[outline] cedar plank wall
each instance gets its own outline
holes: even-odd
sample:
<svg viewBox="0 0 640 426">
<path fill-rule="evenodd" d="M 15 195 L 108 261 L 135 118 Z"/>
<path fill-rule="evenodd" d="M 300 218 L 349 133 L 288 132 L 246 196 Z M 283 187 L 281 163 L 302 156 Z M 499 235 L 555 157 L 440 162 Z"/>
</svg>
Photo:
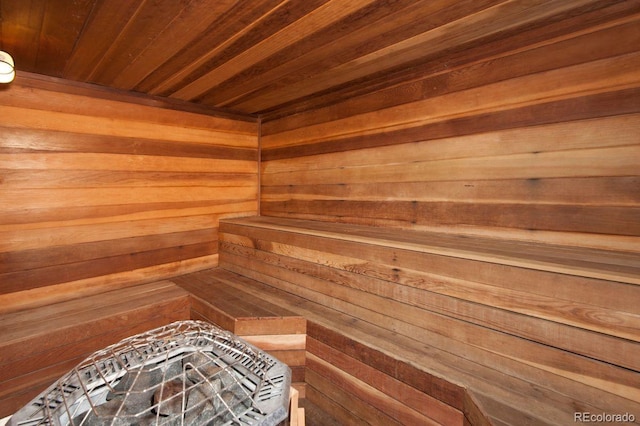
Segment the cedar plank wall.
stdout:
<svg viewBox="0 0 640 426">
<path fill-rule="evenodd" d="M 257 118 L 216 114 L 195 107 L 135 96 L 21 72 L 15 81 L 0 91 L 0 285 L 0 311 L 5 312 L 201 269 L 217 265 L 217 230 L 219 218 L 257 214 Z"/>
<path fill-rule="evenodd" d="M 336 105 L 320 107 L 288 116 L 263 116 L 262 133 L 261 215 L 265 215 L 468 234 L 589 247 L 637 251 L 640 232 L 640 17 L 635 15 L 576 32 L 572 38 L 554 39 L 515 49 L 525 39 L 537 40 L 547 27 L 483 48 L 506 51 L 489 59 L 453 66 L 448 63 L 416 67 L 386 79 L 390 85 L 372 93 L 353 97 Z"/>
<path fill-rule="evenodd" d="M 629 253 L 635 267 L 639 264 L 640 231 L 640 16 L 635 15 L 580 29 L 571 37 L 543 40 L 542 28 L 482 47 L 497 53 L 487 59 L 463 62 L 474 54 L 452 55 L 448 63 L 418 66 L 377 82 L 380 88 L 372 93 L 359 93 L 357 85 L 344 90 L 353 92 L 353 97 L 327 108 L 315 98 L 297 106 L 301 112 L 288 116 L 275 114 L 263 116 L 261 147 L 261 215 L 432 231 L 561 245 L 571 257 L 572 247 L 609 249 Z M 594 296 L 593 309 L 638 317 L 637 302 L 620 308 L 626 294 L 637 294 L 636 283 L 599 281 L 613 299 L 600 301 L 595 291 L 590 295 L 578 294 L 581 285 L 570 290 L 561 285 L 566 279 L 588 284 L 590 280 L 550 274 L 544 282 L 526 281 L 527 273 L 511 276 L 502 284 L 521 293 L 532 312 L 539 308 L 540 288 L 558 304 Z M 401 323 L 412 313 L 420 324 L 413 302 L 401 299 L 407 290 L 389 279 L 384 290 L 392 306 L 412 305 L 404 312 L 385 309 L 389 323 Z M 461 265 L 472 286 L 465 288 L 465 281 L 457 281 L 461 305 L 473 301 L 473 279 L 489 283 L 494 278 L 474 275 L 475 269 Z M 484 287 L 489 304 L 500 303 L 495 312 L 515 313 L 513 300 L 503 299 L 499 283 L 491 295 L 491 287 Z M 325 285 L 307 278 L 322 295 L 329 297 L 341 278 Z M 322 246 L 316 252 L 324 266 L 339 264 Z M 450 279 L 435 272 L 432 278 L 436 289 Z M 602 336 L 617 335 L 618 326 L 612 322 Z M 490 347 L 509 358 L 515 349 Z M 631 385 L 626 396 L 637 401 L 637 386 Z M 298 247 L 284 247 L 290 257 L 296 257 Z M 575 343 L 575 336 L 559 335 L 570 345 Z M 295 267 L 303 281 L 309 272 Z"/>
</svg>

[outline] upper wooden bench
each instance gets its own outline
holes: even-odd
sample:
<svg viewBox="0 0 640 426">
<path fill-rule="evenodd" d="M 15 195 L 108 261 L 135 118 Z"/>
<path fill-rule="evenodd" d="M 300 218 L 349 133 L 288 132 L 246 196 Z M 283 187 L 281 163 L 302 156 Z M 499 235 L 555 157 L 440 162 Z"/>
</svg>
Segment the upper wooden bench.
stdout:
<svg viewBox="0 0 640 426">
<path fill-rule="evenodd" d="M 220 225 L 220 267 L 251 280 L 228 280 L 230 285 L 303 315 L 307 320 L 307 395 L 346 422 L 363 421 L 375 424 L 407 424 L 417 421 L 457 424 L 572 424 L 582 413 L 633 414 L 640 421 L 640 315 L 640 267 L 637 254 L 499 240 L 268 217 L 223 220 Z M 431 397 L 428 411 L 415 404 L 416 390 Z M 464 415 L 447 412 L 447 406 Z"/>
<path fill-rule="evenodd" d="M 180 320 L 189 319 L 189 293 L 170 281 L 159 281 L 69 300 L 45 306 L 0 315 L 0 418 L 10 415 L 16 411 L 93 352 L 132 335 Z"/>
</svg>

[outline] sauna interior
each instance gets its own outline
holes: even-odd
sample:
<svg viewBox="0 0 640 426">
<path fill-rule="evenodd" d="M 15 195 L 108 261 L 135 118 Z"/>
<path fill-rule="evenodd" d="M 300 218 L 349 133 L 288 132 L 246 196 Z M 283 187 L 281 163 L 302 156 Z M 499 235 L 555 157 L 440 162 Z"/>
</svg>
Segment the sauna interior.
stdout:
<svg viewBox="0 0 640 426">
<path fill-rule="evenodd" d="M 640 414 L 640 2 L 633 0 L 180 0 L 0 0 L 0 49 L 14 57 L 17 78 L 0 86 L 0 418 L 10 416 L 88 354 L 125 337 L 181 319 L 212 321 L 288 363 L 309 425 L 507 425 L 638 424 Z"/>
</svg>

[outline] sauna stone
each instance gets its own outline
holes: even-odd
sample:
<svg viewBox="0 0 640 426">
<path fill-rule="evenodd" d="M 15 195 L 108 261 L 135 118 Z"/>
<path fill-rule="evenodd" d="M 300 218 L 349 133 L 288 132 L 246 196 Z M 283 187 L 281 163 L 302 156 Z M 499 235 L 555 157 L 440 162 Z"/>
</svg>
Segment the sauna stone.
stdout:
<svg viewBox="0 0 640 426">
<path fill-rule="evenodd" d="M 162 383 L 156 390 L 153 395 L 153 399 L 154 413 L 161 415 L 159 416 L 168 417 L 174 415 L 181 415 L 183 411 L 183 407 L 186 394 L 185 389 L 185 384 L 182 380 L 176 379 L 171 381 Z"/>
<path fill-rule="evenodd" d="M 186 424 L 205 424 L 210 420 L 226 422 L 233 419 L 233 415 L 241 415 L 251 404 L 250 398 L 229 372 L 218 366 L 204 354 L 196 352 L 185 357 L 181 362 L 165 363 L 159 366 L 151 365 L 138 370 L 126 373 L 107 395 L 106 402 L 95 407 L 95 411 L 87 412 L 74 419 L 74 424 L 82 424 L 87 426 L 120 425 L 138 425 L 155 424 L 160 418 L 165 425 L 181 424 L 183 414 Z"/>
</svg>

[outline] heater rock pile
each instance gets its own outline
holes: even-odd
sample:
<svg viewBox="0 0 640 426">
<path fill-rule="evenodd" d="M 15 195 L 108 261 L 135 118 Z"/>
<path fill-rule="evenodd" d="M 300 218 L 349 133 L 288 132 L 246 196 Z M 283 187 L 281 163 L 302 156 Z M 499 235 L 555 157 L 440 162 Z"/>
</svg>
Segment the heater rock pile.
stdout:
<svg viewBox="0 0 640 426">
<path fill-rule="evenodd" d="M 223 424 L 243 415 L 251 405 L 251 397 L 232 372 L 215 364 L 207 355 L 199 352 L 194 352 L 174 361 L 153 366 L 146 366 L 139 370 L 126 373 L 118 383 L 107 394 L 105 402 L 92 408 L 73 419 L 72 424 L 85 426 L 122 425 L 138 424 L 143 425 L 180 425 Z"/>
</svg>

